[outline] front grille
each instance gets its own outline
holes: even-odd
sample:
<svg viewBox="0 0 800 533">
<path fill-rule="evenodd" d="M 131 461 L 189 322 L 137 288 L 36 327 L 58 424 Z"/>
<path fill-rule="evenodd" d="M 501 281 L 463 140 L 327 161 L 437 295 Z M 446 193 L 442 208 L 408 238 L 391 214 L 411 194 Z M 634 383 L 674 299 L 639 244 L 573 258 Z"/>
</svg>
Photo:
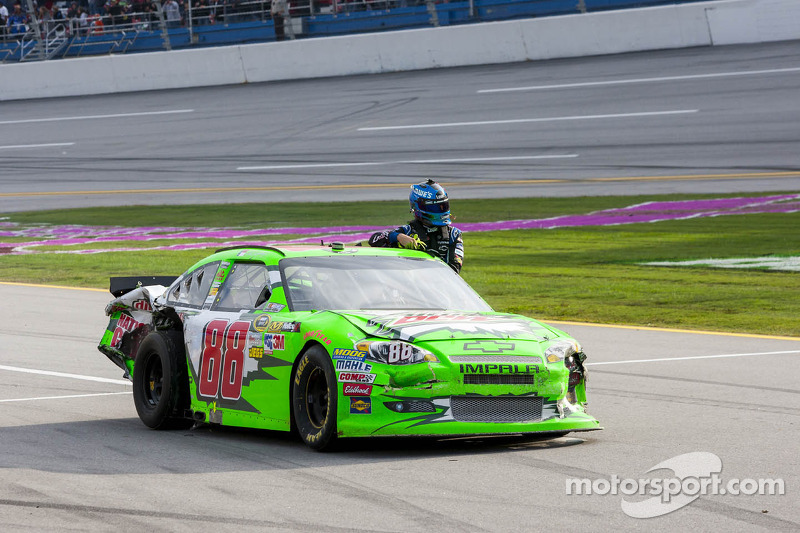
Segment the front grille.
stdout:
<svg viewBox="0 0 800 533">
<path fill-rule="evenodd" d="M 543 399 L 539 397 L 530 396 L 522 397 L 488 397 L 466 396 L 452 396 L 451 401 L 452 414 L 455 420 L 465 422 L 536 422 L 541 420 Z"/>
<path fill-rule="evenodd" d="M 541 357 L 537 356 L 481 356 L 459 355 L 448 356 L 451 363 L 487 363 L 510 364 L 541 364 L 543 361 Z"/>
<path fill-rule="evenodd" d="M 435 412 L 436 410 L 435 406 L 429 401 L 404 401 L 404 412 Z"/>
<path fill-rule="evenodd" d="M 464 377 L 464 385 L 534 385 L 535 375 L 506 374 L 500 374 L 496 375 L 486 374 L 466 374 Z"/>
</svg>

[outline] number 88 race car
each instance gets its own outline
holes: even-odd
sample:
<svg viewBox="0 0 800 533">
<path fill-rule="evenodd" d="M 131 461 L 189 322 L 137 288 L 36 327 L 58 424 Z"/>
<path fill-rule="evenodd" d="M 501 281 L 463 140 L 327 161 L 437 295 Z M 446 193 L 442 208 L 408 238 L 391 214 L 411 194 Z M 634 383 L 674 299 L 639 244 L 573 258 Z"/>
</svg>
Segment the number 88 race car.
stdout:
<svg viewBox="0 0 800 533">
<path fill-rule="evenodd" d="M 341 437 L 420 435 L 530 434 L 562 435 L 568 432 L 600 429 L 598 421 L 586 413 L 584 355 L 578 343 L 565 333 L 527 317 L 494 312 L 458 275 L 442 262 L 420 251 L 351 247 L 336 243 L 329 246 L 250 247 L 221 250 L 197 263 L 179 278 L 112 278 L 112 293 L 117 297 L 105 309 L 111 320 L 98 348 L 132 379 L 134 402 L 141 420 L 152 429 L 163 429 L 205 423 L 298 432 L 308 446 L 321 450 Z"/>
</svg>

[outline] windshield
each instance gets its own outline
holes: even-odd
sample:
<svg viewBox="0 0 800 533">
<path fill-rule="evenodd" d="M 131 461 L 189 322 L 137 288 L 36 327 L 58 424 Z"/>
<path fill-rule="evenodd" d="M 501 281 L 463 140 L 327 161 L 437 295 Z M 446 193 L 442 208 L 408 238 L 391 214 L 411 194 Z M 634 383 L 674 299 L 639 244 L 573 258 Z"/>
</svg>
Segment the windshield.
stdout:
<svg viewBox="0 0 800 533">
<path fill-rule="evenodd" d="M 425 258 L 382 256 L 335 255 L 315 257 L 287 258 L 280 261 L 280 270 L 290 308 L 295 311 L 331 309 L 329 310 L 396 310 L 401 309 L 428 310 L 491 311 L 490 307 L 454 272 L 446 265 L 440 261 Z"/>
</svg>

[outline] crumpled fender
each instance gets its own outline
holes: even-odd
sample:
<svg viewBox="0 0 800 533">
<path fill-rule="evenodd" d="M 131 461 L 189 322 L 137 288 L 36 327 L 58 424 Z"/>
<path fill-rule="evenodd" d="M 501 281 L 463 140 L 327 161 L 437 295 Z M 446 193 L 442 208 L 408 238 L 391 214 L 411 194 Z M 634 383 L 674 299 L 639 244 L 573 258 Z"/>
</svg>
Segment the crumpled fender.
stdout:
<svg viewBox="0 0 800 533">
<path fill-rule="evenodd" d="M 141 341 L 155 328 L 156 317 L 164 307 L 155 301 L 166 292 L 167 288 L 160 285 L 154 285 L 145 287 L 139 287 L 112 300 L 105 308 L 105 314 L 110 317 L 109 324 L 97 349 L 104 354 L 113 362 L 125 371 L 125 377 L 130 378 L 133 368 L 133 363 Z"/>
</svg>

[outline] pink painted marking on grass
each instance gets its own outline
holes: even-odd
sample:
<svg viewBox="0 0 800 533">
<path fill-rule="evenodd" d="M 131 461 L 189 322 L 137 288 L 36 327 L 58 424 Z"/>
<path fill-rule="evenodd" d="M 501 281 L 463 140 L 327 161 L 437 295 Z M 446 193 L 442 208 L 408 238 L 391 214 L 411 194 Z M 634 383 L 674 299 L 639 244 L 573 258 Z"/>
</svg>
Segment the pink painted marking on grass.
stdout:
<svg viewBox="0 0 800 533">
<path fill-rule="evenodd" d="M 322 239 L 328 242 L 335 240 L 354 242 L 366 239 L 374 232 L 385 228 L 372 226 L 297 227 L 252 229 L 230 228 L 188 228 L 151 226 L 147 227 L 98 227 L 73 225 L 55 226 L 38 225 L 29 227 L 0 232 L 0 236 L 13 237 L 38 237 L 42 240 L 11 244 L 0 249 L 0 254 L 4 254 L 57 253 L 94 253 L 151 250 L 184 250 L 242 244 L 233 239 L 249 239 L 274 235 L 296 234 L 309 236 L 292 240 L 248 242 L 248 244 L 271 245 L 278 243 L 315 243 Z M 459 224 L 464 232 L 477 232 L 528 229 L 550 229 L 566 227 L 601 226 L 643 223 L 740 214 L 800 212 L 800 194 L 757 197 L 728 198 L 666 202 L 650 202 L 584 214 L 548 218 Z M 201 242 L 149 247 L 128 247 L 51 251 L 40 252 L 33 249 L 42 246 L 78 246 L 101 242 L 140 242 L 154 240 L 174 240 L 178 239 L 197 239 Z M 6 222 L 1 226 L 19 228 L 15 224 Z M 203 240 L 216 239 L 224 242 Z"/>
</svg>

